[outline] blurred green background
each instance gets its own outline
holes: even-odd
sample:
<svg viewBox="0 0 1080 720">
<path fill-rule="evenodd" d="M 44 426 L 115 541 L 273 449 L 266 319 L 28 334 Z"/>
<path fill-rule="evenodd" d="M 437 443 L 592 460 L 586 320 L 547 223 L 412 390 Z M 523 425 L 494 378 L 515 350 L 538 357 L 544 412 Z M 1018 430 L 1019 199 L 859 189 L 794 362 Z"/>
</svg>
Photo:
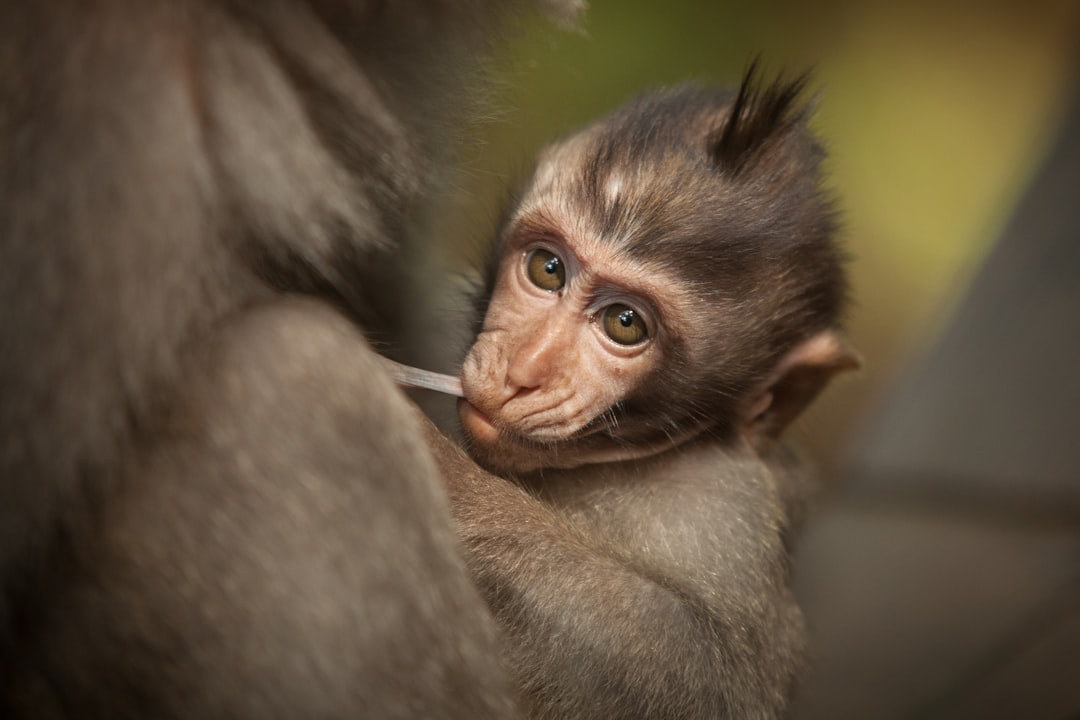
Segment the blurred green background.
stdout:
<svg viewBox="0 0 1080 720">
<path fill-rule="evenodd" d="M 689 80 L 734 84 L 751 58 L 760 54 L 767 73 L 814 70 L 813 91 L 819 96 L 816 126 L 831 154 L 831 181 L 845 211 L 845 242 L 854 257 L 852 272 L 855 305 L 849 326 L 852 343 L 865 358 L 865 370 L 834 385 L 794 430 L 820 466 L 824 483 L 835 477 L 861 418 L 873 413 L 899 372 L 932 340 L 1053 140 L 1080 48 L 1080 4 L 1074 0 L 963 2 L 709 2 L 694 0 L 592 0 L 581 31 L 568 33 L 531 22 L 497 62 L 496 90 L 484 105 L 485 122 L 460 148 L 463 169 L 448 200 L 457 256 L 450 266 L 465 271 L 474 266 L 508 188 L 524 173 L 540 145 L 601 115 L 643 89 Z"/>
</svg>

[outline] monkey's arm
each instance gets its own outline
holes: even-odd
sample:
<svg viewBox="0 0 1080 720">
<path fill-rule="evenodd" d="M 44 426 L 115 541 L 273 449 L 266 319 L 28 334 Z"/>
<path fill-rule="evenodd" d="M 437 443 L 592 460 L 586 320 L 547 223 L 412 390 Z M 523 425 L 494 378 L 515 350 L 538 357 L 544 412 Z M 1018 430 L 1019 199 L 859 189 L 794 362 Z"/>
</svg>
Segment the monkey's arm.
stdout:
<svg viewBox="0 0 1080 720">
<path fill-rule="evenodd" d="M 644 477 L 626 477 L 626 467 L 607 476 L 595 471 L 567 477 L 567 487 L 580 487 L 583 479 L 599 488 L 594 497 L 580 498 L 579 509 L 539 499 L 511 482 L 486 473 L 430 427 L 429 439 L 448 486 L 451 503 L 465 546 L 470 570 L 508 636 L 504 653 L 535 717 L 581 718 L 724 717 L 777 717 L 785 705 L 801 648 L 801 619 L 784 579 L 782 546 L 772 514 L 750 514 L 756 504 L 775 510 L 779 504 L 737 494 L 755 491 L 748 482 L 736 482 L 736 496 L 708 492 L 716 478 L 703 482 L 702 457 L 665 461 L 664 483 L 649 481 L 650 464 L 637 465 Z"/>
</svg>

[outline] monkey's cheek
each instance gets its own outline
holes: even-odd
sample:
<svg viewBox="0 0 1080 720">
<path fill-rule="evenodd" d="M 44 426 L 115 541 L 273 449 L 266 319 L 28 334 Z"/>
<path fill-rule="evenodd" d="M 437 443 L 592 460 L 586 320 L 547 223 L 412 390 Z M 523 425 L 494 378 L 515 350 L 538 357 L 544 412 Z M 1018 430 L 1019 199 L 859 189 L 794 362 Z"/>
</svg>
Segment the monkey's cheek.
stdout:
<svg viewBox="0 0 1080 720">
<path fill-rule="evenodd" d="M 458 401 L 458 413 L 463 428 L 472 440 L 482 445 L 491 445 L 497 443 L 499 436 L 499 431 L 492 423 L 490 418 L 465 399 L 461 397 Z"/>
</svg>

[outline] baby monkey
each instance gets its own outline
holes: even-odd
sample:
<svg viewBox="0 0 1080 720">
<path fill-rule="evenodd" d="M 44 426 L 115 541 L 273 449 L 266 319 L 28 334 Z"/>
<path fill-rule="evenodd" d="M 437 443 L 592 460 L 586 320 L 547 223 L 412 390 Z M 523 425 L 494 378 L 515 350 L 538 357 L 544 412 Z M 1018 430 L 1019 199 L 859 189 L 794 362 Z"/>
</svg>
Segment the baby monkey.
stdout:
<svg viewBox="0 0 1080 720">
<path fill-rule="evenodd" d="M 776 439 L 836 372 L 858 365 L 840 334 L 847 288 L 833 205 L 821 187 L 822 150 L 807 128 L 808 109 L 798 102 L 804 80 L 761 86 L 752 67 L 736 93 L 687 86 L 644 96 L 573 136 L 545 149 L 498 237 L 488 276 L 482 328 L 463 365 L 459 411 L 470 454 L 490 475 L 435 433 L 430 434 L 464 543 L 469 569 L 506 634 L 506 659 L 531 716 L 567 718 L 773 718 L 783 714 L 799 667 L 804 632 L 788 581 L 790 535 L 800 475 Z"/>
<path fill-rule="evenodd" d="M 460 415 L 474 457 L 492 471 L 520 473 L 645 457 L 697 438 L 728 444 L 743 438 L 762 450 L 838 371 L 856 365 L 838 331 L 846 293 L 842 254 L 835 242 L 835 212 L 820 186 L 821 149 L 806 129 L 806 109 L 796 105 L 803 80 L 758 89 L 752 68 L 734 100 L 723 91 L 686 87 L 642 97 L 589 128 L 546 149 L 498 239 L 482 329 L 463 364 Z"/>
</svg>

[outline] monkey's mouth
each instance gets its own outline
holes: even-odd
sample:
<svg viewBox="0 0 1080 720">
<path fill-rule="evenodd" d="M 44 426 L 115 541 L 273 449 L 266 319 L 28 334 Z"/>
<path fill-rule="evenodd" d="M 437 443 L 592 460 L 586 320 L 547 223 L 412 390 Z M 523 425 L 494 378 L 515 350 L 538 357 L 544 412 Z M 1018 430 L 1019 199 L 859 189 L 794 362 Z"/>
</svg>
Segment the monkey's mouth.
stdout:
<svg viewBox="0 0 1080 720">
<path fill-rule="evenodd" d="M 458 415 L 463 427 L 469 435 L 483 444 L 490 444 L 498 440 L 541 446 L 571 442 L 589 441 L 594 442 L 619 442 L 612 432 L 611 411 L 594 418 L 572 432 L 568 432 L 560 428 L 543 427 L 532 432 L 523 432 L 519 428 L 499 423 L 467 399 L 466 395 L 457 400 Z"/>
<path fill-rule="evenodd" d="M 499 431 L 490 418 L 465 398 L 459 398 L 457 405 L 460 420 L 467 434 L 476 441 L 485 444 L 491 444 L 497 441 L 499 437 Z"/>
<path fill-rule="evenodd" d="M 528 473 L 545 466 L 558 467 L 558 453 L 551 445 L 530 440 L 508 428 L 500 429 L 490 417 L 466 399 L 461 397 L 458 401 L 459 420 L 466 436 L 471 455 L 482 466 L 495 473 Z"/>
</svg>

